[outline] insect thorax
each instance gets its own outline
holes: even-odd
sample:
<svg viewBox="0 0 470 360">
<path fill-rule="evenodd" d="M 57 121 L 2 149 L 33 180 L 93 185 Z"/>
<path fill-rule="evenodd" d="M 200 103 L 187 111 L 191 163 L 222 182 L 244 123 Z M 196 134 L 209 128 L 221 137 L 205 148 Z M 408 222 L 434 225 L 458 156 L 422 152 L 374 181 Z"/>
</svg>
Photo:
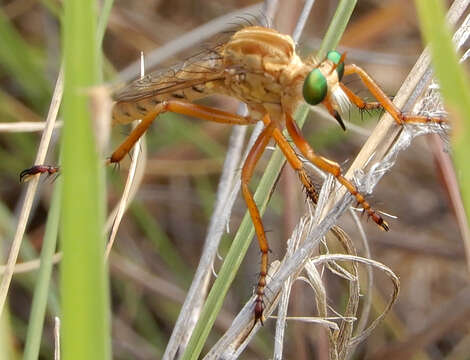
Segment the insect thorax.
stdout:
<svg viewBox="0 0 470 360">
<path fill-rule="evenodd" d="M 227 72 L 225 85 L 230 94 L 247 103 L 281 103 L 282 96 L 288 86 L 292 85 L 294 69 L 303 64 L 295 53 L 295 44 L 290 36 L 281 34 L 271 29 L 253 26 L 245 28 L 235 33 L 224 47 L 223 54 L 223 59 Z"/>
</svg>

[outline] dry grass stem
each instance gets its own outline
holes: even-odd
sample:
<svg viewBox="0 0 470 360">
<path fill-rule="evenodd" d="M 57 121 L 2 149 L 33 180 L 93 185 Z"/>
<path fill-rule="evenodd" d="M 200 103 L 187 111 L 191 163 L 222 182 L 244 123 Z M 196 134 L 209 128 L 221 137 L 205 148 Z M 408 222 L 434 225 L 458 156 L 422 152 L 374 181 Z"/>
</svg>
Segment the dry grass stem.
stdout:
<svg viewBox="0 0 470 360">
<path fill-rule="evenodd" d="M 60 356 L 61 352 L 60 347 L 60 318 L 56 316 L 55 318 L 54 316 L 54 360 L 60 360 Z"/>
<path fill-rule="evenodd" d="M 361 291 L 362 307 L 360 313 L 360 317 L 357 322 L 355 332 L 355 334 L 361 333 L 366 327 L 369 319 L 370 313 L 372 306 L 372 294 L 374 278 L 373 272 L 373 268 L 369 265 L 365 265 L 367 277 L 366 281 L 366 285 Z M 355 210 L 351 209 L 349 211 L 359 231 L 361 243 L 363 248 L 364 257 L 371 260 L 371 253 L 369 245 L 369 242 L 361 221 Z M 350 350 L 350 355 L 354 354 L 355 347 L 353 346 Z"/>
<path fill-rule="evenodd" d="M 145 167 L 147 156 L 145 138 L 143 135 L 134 146 L 131 158 L 132 158 L 123 193 L 117 206 L 111 213 L 106 223 L 106 230 L 111 222 L 112 224 L 111 231 L 105 251 L 105 258 L 108 259 L 110 252 L 115 240 L 119 226 L 121 222 L 125 212 L 136 193 L 142 181 L 145 171 Z"/>
<path fill-rule="evenodd" d="M 29 217 L 39 180 L 39 176 L 35 176 L 27 185 L 26 193 L 19 217 L 18 222 L 5 269 L 0 286 L 0 315 L 3 311 L 9 288 L 23 237 Z M 48 113 L 46 121 L 47 126 L 44 129 L 35 162 L 35 164 L 43 164 L 48 150 L 59 108 L 61 103 L 63 91 L 63 70 L 61 69 L 59 73 Z"/>
<path fill-rule="evenodd" d="M 95 142 L 99 155 L 103 156 L 107 149 L 109 142 L 111 131 L 111 112 L 113 104 L 109 87 L 101 85 L 102 86 L 95 86 L 88 90 L 87 94 L 89 98 L 91 118 L 92 118 L 93 131 L 95 138 Z"/>
<path fill-rule="evenodd" d="M 35 271 L 41 266 L 41 261 L 40 259 L 36 259 L 34 260 L 33 260 L 15 264 L 13 272 L 14 274 L 18 274 L 30 272 Z M 53 255 L 52 260 L 53 264 L 56 264 L 60 262 L 62 257 L 62 253 L 57 253 Z M 0 274 L 4 274 L 6 270 L 6 266 L 0 266 Z"/>
<path fill-rule="evenodd" d="M 20 133 L 29 132 L 36 132 L 43 131 L 48 124 L 45 122 L 16 122 L 12 123 L 0 123 L 0 132 L 22 132 Z M 54 130 L 62 127 L 62 122 L 57 121 L 54 126 Z"/>
</svg>

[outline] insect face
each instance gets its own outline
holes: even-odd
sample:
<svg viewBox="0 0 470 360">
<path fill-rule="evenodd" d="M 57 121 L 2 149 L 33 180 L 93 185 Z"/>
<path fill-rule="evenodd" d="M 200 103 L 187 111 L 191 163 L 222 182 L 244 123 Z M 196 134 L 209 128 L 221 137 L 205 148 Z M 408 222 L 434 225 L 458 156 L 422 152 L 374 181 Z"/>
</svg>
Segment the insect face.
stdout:
<svg viewBox="0 0 470 360">
<path fill-rule="evenodd" d="M 336 51 L 330 51 L 327 55 L 326 59 L 316 68 L 311 71 L 307 76 L 304 82 L 303 89 L 303 96 L 306 102 L 311 105 L 317 105 L 324 100 L 329 90 L 336 86 L 344 74 L 344 63 L 341 54 Z"/>
</svg>

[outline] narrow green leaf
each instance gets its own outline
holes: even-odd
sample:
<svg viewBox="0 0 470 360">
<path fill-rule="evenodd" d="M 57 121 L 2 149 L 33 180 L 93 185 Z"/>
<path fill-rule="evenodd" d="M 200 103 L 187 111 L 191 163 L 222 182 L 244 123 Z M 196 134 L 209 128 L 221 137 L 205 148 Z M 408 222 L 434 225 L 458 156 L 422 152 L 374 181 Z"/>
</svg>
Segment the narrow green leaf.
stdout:
<svg viewBox="0 0 470 360">
<path fill-rule="evenodd" d="M 114 2 L 114 0 L 105 0 L 102 7 L 98 22 L 96 41 L 97 41 L 97 51 L 100 52 L 108 21 L 109 16 Z"/>
<path fill-rule="evenodd" d="M 104 257 L 105 240 L 103 235 L 104 213 L 104 189 L 103 172 L 95 146 L 88 101 L 87 89 L 96 84 L 98 69 L 96 42 L 96 3 L 92 0 L 69 0 L 64 3 L 63 44 L 65 68 L 65 85 L 63 109 L 64 125 L 62 141 L 63 159 L 62 173 L 63 181 L 61 239 L 63 258 L 61 265 L 62 324 L 62 359 L 110 359 L 110 323 L 107 275 L 107 267 Z"/>
<path fill-rule="evenodd" d="M 345 30 L 354 9 L 357 3 L 357 0 L 342 0 L 339 4 L 337 9 L 325 35 L 323 39 L 319 50 L 317 54 L 317 58 L 321 59 L 325 58 L 328 51 L 336 49 Z"/>
<path fill-rule="evenodd" d="M 467 217 L 470 222 L 470 162 L 468 158 L 470 151 L 470 87 L 467 75 L 459 64 L 458 59 L 444 16 L 444 6 L 442 0 L 416 0 L 421 29 L 425 39 L 430 44 L 435 74 L 439 82 L 444 101 L 452 122 L 452 134 L 453 156 Z"/>
<path fill-rule="evenodd" d="M 101 11 L 98 22 L 97 29 L 96 41 L 97 45 L 97 53 L 101 54 L 102 50 L 102 44 L 104 37 L 108 21 L 109 15 L 113 6 L 114 0 L 105 0 L 103 5 Z M 104 56 L 98 56 L 98 62 L 99 76 L 100 76 L 99 80 L 103 81 L 103 73 L 102 68 L 103 66 Z"/>
<path fill-rule="evenodd" d="M 29 319 L 26 340 L 24 356 L 23 360 L 34 360 L 38 359 L 46 310 L 49 291 L 49 287 L 53 264 L 52 259 L 56 246 L 58 232 L 60 211 L 61 180 L 59 179 L 56 186 L 52 199 L 40 257 L 41 263 L 35 287 L 30 317 Z"/>
</svg>

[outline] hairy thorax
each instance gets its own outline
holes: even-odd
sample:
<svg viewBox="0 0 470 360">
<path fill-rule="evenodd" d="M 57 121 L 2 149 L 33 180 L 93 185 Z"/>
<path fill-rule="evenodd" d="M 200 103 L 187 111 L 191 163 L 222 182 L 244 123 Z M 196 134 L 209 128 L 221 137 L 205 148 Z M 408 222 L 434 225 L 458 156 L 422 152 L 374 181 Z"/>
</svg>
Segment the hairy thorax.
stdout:
<svg viewBox="0 0 470 360">
<path fill-rule="evenodd" d="M 295 52 L 295 45 L 291 37 L 277 32 L 271 29 L 253 26 L 238 31 L 224 47 L 223 56 L 225 67 L 229 70 L 225 80 L 225 86 L 229 94 L 255 107 L 259 104 L 271 106 L 276 105 L 282 106 L 284 96 L 297 98 L 301 94 L 299 87 L 305 72 L 305 66 Z"/>
</svg>

